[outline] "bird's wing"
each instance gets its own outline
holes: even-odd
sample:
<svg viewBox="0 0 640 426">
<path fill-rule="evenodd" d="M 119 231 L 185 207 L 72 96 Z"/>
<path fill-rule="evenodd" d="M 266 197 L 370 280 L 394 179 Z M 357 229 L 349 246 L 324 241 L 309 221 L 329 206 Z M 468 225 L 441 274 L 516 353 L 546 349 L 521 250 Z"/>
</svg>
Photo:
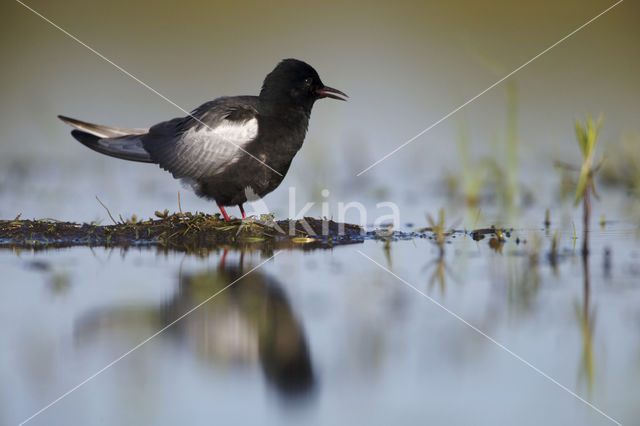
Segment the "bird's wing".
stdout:
<svg viewBox="0 0 640 426">
<path fill-rule="evenodd" d="M 170 171 L 176 178 L 198 180 L 206 176 L 211 176 L 221 172 L 230 165 L 237 162 L 249 144 L 258 137 L 258 113 L 254 103 L 236 98 L 220 98 L 203 105 L 193 111 L 191 116 L 171 120 L 152 127 L 143 139 L 144 148 L 149 152 L 153 160 L 166 170 Z"/>
</svg>

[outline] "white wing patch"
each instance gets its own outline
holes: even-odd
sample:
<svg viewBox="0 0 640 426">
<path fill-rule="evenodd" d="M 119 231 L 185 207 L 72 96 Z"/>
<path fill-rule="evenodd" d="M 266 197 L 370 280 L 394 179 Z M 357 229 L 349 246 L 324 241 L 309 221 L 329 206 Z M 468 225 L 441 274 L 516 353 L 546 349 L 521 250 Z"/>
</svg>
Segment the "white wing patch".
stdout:
<svg viewBox="0 0 640 426">
<path fill-rule="evenodd" d="M 179 157 L 191 159 L 191 167 L 187 166 L 188 171 L 187 175 L 197 178 L 201 175 L 207 175 L 220 173 L 230 165 L 238 161 L 246 146 L 258 136 L 258 122 L 255 117 L 244 122 L 236 122 L 225 120 L 215 127 L 203 127 L 197 130 L 191 129 L 184 133 L 180 148 L 177 153 Z"/>
<path fill-rule="evenodd" d="M 251 119 L 242 123 L 225 120 L 216 127 L 211 129 L 205 128 L 204 130 L 212 133 L 218 137 L 225 139 L 225 140 L 241 146 L 255 139 L 258 133 L 258 122 L 256 118 Z"/>
</svg>

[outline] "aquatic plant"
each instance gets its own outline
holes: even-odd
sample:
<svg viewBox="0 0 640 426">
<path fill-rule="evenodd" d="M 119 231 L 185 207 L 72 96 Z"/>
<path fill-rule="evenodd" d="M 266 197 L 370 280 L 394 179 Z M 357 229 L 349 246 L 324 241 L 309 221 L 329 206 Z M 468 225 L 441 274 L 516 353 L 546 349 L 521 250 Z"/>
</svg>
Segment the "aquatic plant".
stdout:
<svg viewBox="0 0 640 426">
<path fill-rule="evenodd" d="M 603 121 L 602 115 L 595 123 L 591 115 L 587 115 L 584 126 L 579 120 L 575 120 L 575 128 L 576 134 L 583 159 L 574 198 L 574 205 L 578 205 L 582 199 L 583 205 L 584 231 L 583 251 L 582 249 L 583 256 L 588 255 L 588 244 L 589 226 L 591 210 L 591 193 L 597 200 L 598 196 L 594 182 L 594 176 L 601 166 L 604 160 L 600 161 L 597 166 L 593 167 L 596 144 Z"/>
<path fill-rule="evenodd" d="M 472 161 L 471 154 L 469 133 L 466 124 L 461 122 L 459 126 L 457 141 L 458 153 L 460 168 L 459 178 L 451 175 L 448 179 L 448 186 L 452 195 L 459 191 L 465 203 L 469 206 L 475 206 L 479 204 L 482 196 L 482 192 L 487 180 L 489 172 L 486 162 L 483 161 L 477 164 Z"/>
<path fill-rule="evenodd" d="M 551 265 L 554 270 L 557 266 L 558 262 L 558 247 L 559 235 L 557 231 L 556 232 L 555 231 L 551 240 L 551 247 L 549 255 L 549 261 Z"/>
<path fill-rule="evenodd" d="M 444 253 L 444 245 L 446 241 L 446 237 L 452 233 L 445 230 L 445 215 L 444 210 L 445 209 L 441 208 L 438 213 L 438 219 L 437 223 L 431 216 L 432 215 L 427 215 L 427 219 L 430 225 L 434 238 L 433 240 L 439 249 L 440 257 L 443 257 Z"/>
<path fill-rule="evenodd" d="M 436 282 L 438 282 L 440 291 L 443 296 L 446 291 L 446 276 L 448 269 L 444 256 L 440 255 L 435 262 L 436 267 L 429 280 L 429 289 L 433 288 Z"/>
<path fill-rule="evenodd" d="M 444 249 L 448 237 L 455 233 L 455 230 L 451 227 L 447 230 L 445 219 L 445 212 L 442 207 L 438 212 L 438 217 L 437 222 L 432 216 L 427 213 L 427 219 L 431 227 L 420 230 L 418 232 L 431 231 L 433 235 L 431 240 L 439 249 L 439 257 L 432 262 L 436 267 L 429 280 L 429 289 L 433 288 L 434 284 L 438 281 L 441 294 L 444 295 L 446 287 L 446 273 L 449 271 L 446 263 L 445 264 Z"/>
<path fill-rule="evenodd" d="M 459 171 L 454 174 L 449 174 L 445 180 L 448 191 L 450 197 L 461 200 L 468 206 L 474 207 L 485 201 L 498 201 L 503 211 L 510 215 L 515 213 L 520 202 L 522 189 L 519 179 L 519 167 L 518 154 L 519 148 L 518 125 L 518 98 L 517 85 L 514 80 L 509 80 L 506 85 L 506 122 L 503 136 L 499 138 L 499 145 L 476 161 L 472 160 L 471 138 L 464 122 L 459 123 L 457 142 L 459 165 Z"/>
<path fill-rule="evenodd" d="M 545 218 L 544 222 L 545 230 L 548 231 L 551 224 L 550 214 L 550 210 L 548 209 L 546 209 L 545 214 Z"/>
</svg>

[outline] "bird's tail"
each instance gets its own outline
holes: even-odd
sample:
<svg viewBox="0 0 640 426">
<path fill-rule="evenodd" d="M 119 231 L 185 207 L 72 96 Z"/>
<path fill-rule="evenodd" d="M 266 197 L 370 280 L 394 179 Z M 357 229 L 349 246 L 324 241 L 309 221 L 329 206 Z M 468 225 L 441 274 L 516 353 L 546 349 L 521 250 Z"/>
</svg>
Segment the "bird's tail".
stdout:
<svg viewBox="0 0 640 426">
<path fill-rule="evenodd" d="M 112 127 L 89 123 L 63 116 L 57 116 L 64 122 L 75 128 L 71 133 L 74 138 L 91 149 L 106 155 L 131 161 L 146 162 L 153 162 L 149 154 L 144 148 L 142 142 L 142 137 L 149 131 L 146 129 L 132 129 Z"/>
</svg>

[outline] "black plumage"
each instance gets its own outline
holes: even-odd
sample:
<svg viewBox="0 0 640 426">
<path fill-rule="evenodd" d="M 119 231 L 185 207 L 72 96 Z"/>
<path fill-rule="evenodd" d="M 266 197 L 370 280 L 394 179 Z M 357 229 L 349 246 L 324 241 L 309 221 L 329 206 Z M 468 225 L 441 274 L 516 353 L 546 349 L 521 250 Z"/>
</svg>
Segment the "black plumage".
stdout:
<svg viewBox="0 0 640 426">
<path fill-rule="evenodd" d="M 77 129 L 71 132 L 77 140 L 94 150 L 107 155 L 132 161 L 155 163 L 190 185 L 199 196 L 215 200 L 224 216 L 229 221 L 224 206 L 238 205 L 244 217 L 242 205 L 250 194 L 262 197 L 275 189 L 283 180 L 295 155 L 301 147 L 306 134 L 312 107 L 316 100 L 326 97 L 343 100 L 339 95 L 346 96 L 343 92 L 324 85 L 317 73 L 310 65 L 295 59 L 287 59 L 280 62 L 265 79 L 259 96 L 221 97 L 200 106 L 187 116 L 159 123 L 148 129 L 125 129 L 92 124 L 61 116 L 59 118 Z"/>
</svg>

